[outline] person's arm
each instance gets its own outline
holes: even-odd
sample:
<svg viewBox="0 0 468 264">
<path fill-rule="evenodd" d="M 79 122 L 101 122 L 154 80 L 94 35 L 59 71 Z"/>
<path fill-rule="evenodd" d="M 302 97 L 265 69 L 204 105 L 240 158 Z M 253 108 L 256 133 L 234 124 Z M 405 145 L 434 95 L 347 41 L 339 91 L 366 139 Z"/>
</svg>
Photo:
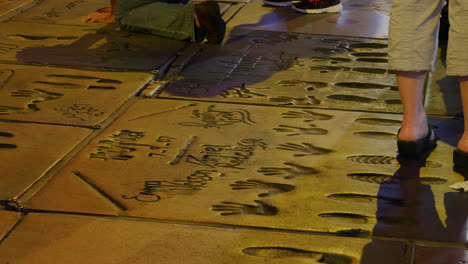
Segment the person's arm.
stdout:
<svg viewBox="0 0 468 264">
<path fill-rule="evenodd" d="M 83 21 L 87 23 L 114 23 L 116 22 L 113 15 L 115 6 L 116 0 L 112 0 L 110 1 L 111 5 L 112 6 L 108 7 L 101 8 L 91 13 L 87 16 L 82 18 L 82 22 Z"/>
</svg>

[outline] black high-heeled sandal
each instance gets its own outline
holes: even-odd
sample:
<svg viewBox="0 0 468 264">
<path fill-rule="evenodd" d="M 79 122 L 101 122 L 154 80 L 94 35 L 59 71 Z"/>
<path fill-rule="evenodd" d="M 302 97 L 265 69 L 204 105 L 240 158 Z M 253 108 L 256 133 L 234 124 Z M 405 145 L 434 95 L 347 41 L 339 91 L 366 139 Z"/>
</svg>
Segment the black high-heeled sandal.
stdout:
<svg viewBox="0 0 468 264">
<path fill-rule="evenodd" d="M 406 157 L 417 157 L 423 154 L 436 148 L 437 144 L 438 137 L 434 130 L 428 126 L 428 134 L 423 138 L 417 140 L 411 141 L 397 140 L 397 144 L 399 155 Z M 399 130 L 398 133 L 399 135 Z"/>
</svg>

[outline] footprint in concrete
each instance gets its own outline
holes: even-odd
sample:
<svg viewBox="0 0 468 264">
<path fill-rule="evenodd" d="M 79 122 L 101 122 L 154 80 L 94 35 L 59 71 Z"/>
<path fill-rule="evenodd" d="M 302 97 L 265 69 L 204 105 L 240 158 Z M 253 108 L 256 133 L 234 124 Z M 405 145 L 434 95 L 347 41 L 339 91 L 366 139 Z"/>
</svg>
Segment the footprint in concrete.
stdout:
<svg viewBox="0 0 468 264">
<path fill-rule="evenodd" d="M 385 183 L 389 183 L 390 180 L 392 180 L 392 175 L 383 174 L 377 173 L 349 173 L 351 174 L 347 174 L 347 176 L 355 180 L 365 182 L 380 184 Z"/>
<path fill-rule="evenodd" d="M 314 260 L 315 263 L 332 264 L 352 264 L 354 260 L 350 257 L 345 255 L 329 253 L 326 253 L 318 251 L 313 251 L 287 247 L 250 247 L 244 249 L 242 253 L 252 256 L 260 257 L 265 259 L 264 263 L 268 263 L 267 259 L 297 258 L 302 258 L 310 260 Z"/>
<path fill-rule="evenodd" d="M 231 202 L 221 202 L 221 205 L 213 205 L 211 210 L 221 212 L 220 214 L 224 216 L 231 215 L 253 215 L 272 216 L 278 214 L 278 208 L 259 200 L 254 201 L 257 205 L 246 204 Z"/>
<path fill-rule="evenodd" d="M 233 190 L 264 190 L 268 191 L 264 193 L 261 193 L 257 196 L 261 197 L 264 197 L 282 193 L 289 192 L 295 189 L 294 185 L 276 183 L 266 182 L 259 180 L 249 180 L 245 181 L 237 181 L 234 183 L 229 186 L 231 186 Z"/>
<path fill-rule="evenodd" d="M 401 120 L 388 119 L 380 118 L 358 118 L 360 119 L 356 119 L 355 122 L 369 125 L 386 126 L 400 126 L 401 124 Z"/>
<path fill-rule="evenodd" d="M 380 49 L 387 48 L 388 46 L 388 44 L 381 43 L 363 42 L 361 43 L 354 43 L 350 45 L 350 48 L 353 49 Z"/>
<path fill-rule="evenodd" d="M 397 139 L 397 135 L 393 133 L 376 131 L 362 131 L 358 132 L 355 132 L 353 133 L 354 135 L 366 138 L 368 138 L 380 140 L 393 140 Z"/>
<path fill-rule="evenodd" d="M 299 176 L 310 175 L 314 175 L 319 173 L 317 170 L 311 167 L 304 166 L 293 163 L 287 162 L 283 164 L 288 166 L 290 167 L 263 167 L 258 170 L 258 171 L 266 176 L 277 176 L 281 177 L 285 179 L 291 179 Z"/>
<path fill-rule="evenodd" d="M 368 217 L 363 215 L 351 213 L 343 213 L 335 212 L 333 213 L 322 213 L 318 214 L 318 216 L 332 219 L 341 222 L 356 224 L 365 224 L 369 222 Z"/>
<path fill-rule="evenodd" d="M 431 177 L 421 177 L 420 180 L 422 184 L 429 185 L 438 185 L 447 183 L 447 180 L 441 178 Z"/>
<path fill-rule="evenodd" d="M 331 115 L 319 113 L 309 110 L 303 110 L 301 111 L 289 111 L 281 114 L 283 119 L 284 118 L 288 119 L 291 118 L 297 118 L 306 119 L 303 121 L 307 122 L 310 122 L 318 120 L 329 120 L 333 118 L 333 116 Z"/>
<path fill-rule="evenodd" d="M 295 157 L 311 156 L 318 155 L 325 155 L 330 153 L 334 151 L 329 149 L 318 147 L 317 147 L 309 143 L 304 143 L 303 141 L 302 145 L 294 143 L 292 143 L 280 144 L 277 148 L 277 149 L 290 151 L 301 152 L 303 153 L 298 154 L 294 154 Z"/>
<path fill-rule="evenodd" d="M 378 173 L 351 173 L 347 175 L 347 176 L 355 180 L 365 182 L 379 184 L 397 184 L 401 181 L 406 180 L 420 180 L 421 184 L 430 185 L 435 185 L 444 184 L 448 181 L 442 178 L 432 177 L 422 177 L 415 179 L 396 178 L 391 175 L 384 174 Z"/>
<path fill-rule="evenodd" d="M 358 163 L 371 164 L 376 164 L 380 165 L 389 164 L 387 165 L 394 164 L 398 164 L 398 162 L 396 158 L 391 156 L 369 155 L 358 155 L 354 156 L 350 156 L 345 159 Z"/>
<path fill-rule="evenodd" d="M 335 83 L 334 86 L 347 88 L 360 89 L 388 89 L 393 91 L 397 91 L 398 89 L 398 87 L 393 85 L 383 84 L 368 83 L 356 82 L 338 82 L 340 83 Z"/>
<path fill-rule="evenodd" d="M 410 202 L 402 199 L 395 198 L 382 196 L 372 195 L 353 193 L 336 193 L 326 196 L 331 199 L 345 201 L 345 202 L 366 203 L 375 203 L 376 200 L 384 200 L 395 206 L 406 206 L 410 204 Z"/>
<path fill-rule="evenodd" d="M 377 196 L 373 195 L 360 194 L 354 193 L 335 193 L 327 196 L 328 198 L 336 200 L 349 201 L 361 203 L 368 202 L 374 202 L 377 198 Z"/>
<path fill-rule="evenodd" d="M 388 63 L 388 59 L 382 58 L 374 58 L 368 57 L 370 58 L 356 58 L 356 61 L 359 62 L 378 63 Z"/>
<path fill-rule="evenodd" d="M 329 99 L 331 99 L 333 100 L 350 102 L 361 103 L 374 103 L 378 101 L 377 99 L 367 97 L 351 95 L 335 94 L 334 95 L 330 95 L 326 97 Z"/>
<path fill-rule="evenodd" d="M 356 53 L 352 53 L 349 55 L 356 57 L 387 57 L 388 55 L 387 53 L 379 52 L 354 52 Z"/>
<path fill-rule="evenodd" d="M 328 134 L 328 130 L 320 128 L 317 128 L 316 125 L 310 124 L 309 123 L 309 127 L 300 127 L 284 125 L 279 125 L 279 127 L 278 128 L 274 128 L 274 130 L 279 132 L 288 133 L 287 136 L 309 135 L 324 135 Z"/>
<path fill-rule="evenodd" d="M 374 155 L 357 155 L 355 156 L 351 156 L 347 157 L 347 160 L 354 161 L 352 162 L 367 164 L 382 165 L 399 164 L 398 160 L 394 157 L 390 156 Z M 438 168 L 442 167 L 442 164 L 437 162 L 431 161 L 426 161 L 426 163 L 424 167 L 433 168 Z"/>
</svg>

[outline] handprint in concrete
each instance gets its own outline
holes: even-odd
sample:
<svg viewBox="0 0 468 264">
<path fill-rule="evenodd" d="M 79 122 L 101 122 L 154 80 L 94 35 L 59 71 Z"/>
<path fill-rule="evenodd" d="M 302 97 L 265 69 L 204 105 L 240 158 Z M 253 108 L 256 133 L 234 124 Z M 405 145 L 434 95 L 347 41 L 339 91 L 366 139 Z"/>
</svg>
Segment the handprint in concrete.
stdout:
<svg viewBox="0 0 468 264">
<path fill-rule="evenodd" d="M 223 202 L 219 205 L 213 205 L 210 210 L 222 212 L 219 214 L 225 216 L 230 215 L 239 215 L 243 214 L 248 215 L 253 215 L 272 216 L 278 214 L 278 208 L 259 200 L 255 200 L 256 205 L 246 204 L 231 202 Z"/>
<path fill-rule="evenodd" d="M 303 141 L 302 145 L 293 143 L 280 144 L 278 148 L 277 149 L 285 150 L 289 151 L 302 152 L 294 155 L 296 157 L 310 156 L 319 155 L 324 155 L 332 152 L 334 151 L 329 149 L 318 147 L 317 147 L 309 143 L 304 143 Z"/>
<path fill-rule="evenodd" d="M 298 176 L 310 175 L 314 175 L 319 173 L 317 170 L 311 167 L 304 166 L 289 162 L 284 163 L 284 165 L 290 166 L 288 167 L 263 167 L 258 170 L 258 171 L 266 176 L 277 176 L 281 177 L 285 179 L 290 179 L 294 178 Z"/>
<path fill-rule="evenodd" d="M 7 115 L 20 114 L 24 114 L 40 110 L 35 106 L 37 105 L 33 104 L 28 104 L 26 107 L 22 108 L 6 106 L 0 106 L 0 115 Z"/>
<path fill-rule="evenodd" d="M 12 92 L 11 95 L 13 97 L 30 97 L 34 99 L 24 107 L 20 107 L 0 106 L 0 115 L 24 114 L 34 112 L 40 110 L 37 105 L 38 103 L 50 100 L 54 100 L 59 98 L 63 96 L 63 94 L 51 92 L 46 91 L 41 89 L 27 90 L 20 89 Z"/>
<path fill-rule="evenodd" d="M 33 103 L 37 103 L 50 100 L 53 100 L 61 97 L 63 94 L 51 92 L 49 92 L 45 90 L 40 89 L 26 90 L 21 89 L 16 91 L 11 92 L 11 96 L 16 97 L 28 97 L 37 98 L 32 101 Z"/>
<path fill-rule="evenodd" d="M 290 111 L 283 113 L 282 112 L 282 117 L 286 119 L 292 118 L 294 119 L 301 118 L 299 119 L 304 119 L 304 122 L 309 122 L 317 120 L 329 120 L 333 118 L 333 116 L 331 115 L 319 113 L 309 110 L 304 110 L 300 111 Z"/>
<path fill-rule="evenodd" d="M 288 133 L 287 136 L 309 135 L 324 135 L 328 134 L 328 130 L 316 127 L 316 125 L 310 124 L 309 123 L 309 127 L 301 127 L 285 125 L 279 125 L 279 127 L 278 128 L 274 128 L 274 130 L 279 132 Z"/>
<path fill-rule="evenodd" d="M 259 180 L 247 180 L 245 181 L 237 181 L 234 183 L 229 186 L 231 186 L 233 190 L 264 190 L 267 192 L 261 193 L 257 196 L 261 197 L 264 197 L 282 193 L 289 192 L 295 189 L 293 185 L 277 183 L 266 182 Z"/>
</svg>

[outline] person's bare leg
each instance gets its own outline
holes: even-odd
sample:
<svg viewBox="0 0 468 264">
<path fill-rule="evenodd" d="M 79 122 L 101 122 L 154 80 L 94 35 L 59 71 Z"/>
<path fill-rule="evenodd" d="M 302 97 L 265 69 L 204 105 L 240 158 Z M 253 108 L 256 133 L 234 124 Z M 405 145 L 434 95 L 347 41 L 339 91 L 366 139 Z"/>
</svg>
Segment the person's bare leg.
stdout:
<svg viewBox="0 0 468 264">
<path fill-rule="evenodd" d="M 462 136 L 462 137 L 458 143 L 457 147 L 464 152 L 468 153 L 468 76 L 460 76 L 459 79 L 462 101 L 463 105 L 464 121 L 464 132 Z"/>
<path fill-rule="evenodd" d="M 197 16 L 195 12 L 194 13 L 195 26 L 198 28 L 200 27 L 200 24 Z"/>
<path fill-rule="evenodd" d="M 396 77 L 400 95 L 404 108 L 402 125 L 398 138 L 405 141 L 412 141 L 423 138 L 428 134 L 427 119 L 426 111 L 425 111 L 423 103 L 423 94 L 426 72 L 422 71 L 418 72 L 408 71 L 396 71 Z"/>
</svg>

